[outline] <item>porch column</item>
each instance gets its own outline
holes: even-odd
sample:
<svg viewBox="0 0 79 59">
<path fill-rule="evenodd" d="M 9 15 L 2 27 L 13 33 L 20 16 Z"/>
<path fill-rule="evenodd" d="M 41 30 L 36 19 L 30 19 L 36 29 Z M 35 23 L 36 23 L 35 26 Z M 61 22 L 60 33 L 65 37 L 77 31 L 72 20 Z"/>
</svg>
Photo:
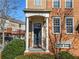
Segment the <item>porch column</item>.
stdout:
<svg viewBox="0 0 79 59">
<path fill-rule="evenodd" d="M 26 51 L 24 52 L 28 52 L 28 46 L 29 34 L 29 19 L 30 18 L 26 17 Z"/>
<path fill-rule="evenodd" d="M 48 48 L 49 43 L 48 36 L 48 16 L 46 19 L 46 52 L 49 52 L 49 48 L 48 50 L 49 46 Z"/>
</svg>

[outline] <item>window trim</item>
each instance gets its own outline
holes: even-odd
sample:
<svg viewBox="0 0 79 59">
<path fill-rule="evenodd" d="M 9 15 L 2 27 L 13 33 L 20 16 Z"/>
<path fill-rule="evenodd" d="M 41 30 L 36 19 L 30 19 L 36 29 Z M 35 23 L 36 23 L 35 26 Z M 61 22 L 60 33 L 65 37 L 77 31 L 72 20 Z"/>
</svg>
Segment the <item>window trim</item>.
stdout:
<svg viewBox="0 0 79 59">
<path fill-rule="evenodd" d="M 65 1 L 65 8 L 74 8 L 74 0 L 72 0 L 72 7 L 66 7 L 66 0 Z"/>
<path fill-rule="evenodd" d="M 74 17 L 70 17 L 72 16 L 68 17 L 70 16 L 66 17 L 65 18 L 65 22 L 66 34 L 73 34 L 74 32 Z M 67 33 L 67 27 L 66 29 L 67 24 L 66 26 L 66 19 L 68 18 L 72 18 L 73 24 L 73 32 L 71 33 Z"/>
<path fill-rule="evenodd" d="M 57 8 L 55 7 L 54 6 L 54 0 L 52 0 L 52 8 Z M 58 8 L 61 8 L 61 0 L 60 1 L 60 7 Z"/>
<path fill-rule="evenodd" d="M 53 17 L 52 18 L 52 30 L 53 34 L 61 34 L 61 17 L 59 16 L 55 16 Z M 54 29 L 53 20 L 55 18 L 59 18 L 60 20 L 60 33 L 54 33 Z"/>
<path fill-rule="evenodd" d="M 36 5 L 35 0 L 34 1 L 34 6 L 39 8 L 40 7 L 41 7 L 42 3 L 42 0 L 40 0 L 40 6 L 39 6 Z"/>
</svg>

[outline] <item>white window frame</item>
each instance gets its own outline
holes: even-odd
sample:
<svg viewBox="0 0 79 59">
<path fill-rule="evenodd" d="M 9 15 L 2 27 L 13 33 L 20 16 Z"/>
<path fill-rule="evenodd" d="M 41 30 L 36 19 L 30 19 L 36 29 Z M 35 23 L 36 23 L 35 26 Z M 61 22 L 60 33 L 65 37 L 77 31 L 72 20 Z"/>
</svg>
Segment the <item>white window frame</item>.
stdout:
<svg viewBox="0 0 79 59">
<path fill-rule="evenodd" d="M 52 0 L 52 8 L 57 8 L 55 7 L 54 6 L 54 0 Z M 60 7 L 58 8 L 61 8 L 61 0 L 60 1 Z"/>
<path fill-rule="evenodd" d="M 65 8 L 74 8 L 74 0 L 72 0 L 72 7 L 66 7 L 66 0 L 65 1 Z"/>
<path fill-rule="evenodd" d="M 74 32 L 74 17 L 73 17 L 69 16 L 71 17 L 65 17 L 65 22 L 66 34 L 73 34 Z M 71 33 L 67 33 L 66 23 L 66 19 L 68 18 L 72 18 L 73 22 L 73 32 Z"/>
<path fill-rule="evenodd" d="M 38 6 L 36 5 L 35 0 L 34 1 L 34 6 L 39 8 L 39 6 L 40 8 L 42 4 L 42 0 L 40 0 L 40 5 Z"/>
<path fill-rule="evenodd" d="M 56 16 L 52 17 L 52 28 L 53 34 L 60 34 L 61 32 L 61 17 L 59 16 Z M 54 23 L 53 18 L 60 18 L 60 33 L 54 33 L 54 27 L 53 23 L 53 21 Z"/>
</svg>

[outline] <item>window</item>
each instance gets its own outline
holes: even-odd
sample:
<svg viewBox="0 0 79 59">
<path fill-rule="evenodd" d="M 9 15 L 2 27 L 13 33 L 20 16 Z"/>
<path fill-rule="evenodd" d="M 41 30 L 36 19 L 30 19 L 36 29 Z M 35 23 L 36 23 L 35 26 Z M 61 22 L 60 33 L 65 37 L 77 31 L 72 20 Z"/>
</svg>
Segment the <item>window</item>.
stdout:
<svg viewBox="0 0 79 59">
<path fill-rule="evenodd" d="M 53 17 L 53 32 L 56 34 L 60 33 L 60 17 Z"/>
<path fill-rule="evenodd" d="M 73 33 L 73 18 L 71 17 L 66 17 L 66 33 Z"/>
<path fill-rule="evenodd" d="M 9 25 L 9 21 L 7 20 L 6 19 L 5 26 L 3 27 L 7 28 Z"/>
<path fill-rule="evenodd" d="M 56 48 L 70 48 L 71 46 L 71 44 L 56 44 Z"/>
<path fill-rule="evenodd" d="M 71 42 L 67 40 L 68 41 L 64 41 L 58 42 L 56 44 L 56 48 L 70 48 L 71 46 Z"/>
<path fill-rule="evenodd" d="M 52 2 L 54 8 L 60 8 L 60 0 L 53 0 L 53 4 Z"/>
<path fill-rule="evenodd" d="M 64 44 L 64 47 L 71 47 L 71 45 L 69 44 Z"/>
<path fill-rule="evenodd" d="M 41 0 L 35 0 L 35 6 L 38 7 L 41 5 Z"/>
<path fill-rule="evenodd" d="M 72 0 L 66 0 L 66 8 L 72 8 Z"/>
<path fill-rule="evenodd" d="M 56 44 L 56 48 L 60 48 L 63 47 L 63 44 Z"/>
</svg>

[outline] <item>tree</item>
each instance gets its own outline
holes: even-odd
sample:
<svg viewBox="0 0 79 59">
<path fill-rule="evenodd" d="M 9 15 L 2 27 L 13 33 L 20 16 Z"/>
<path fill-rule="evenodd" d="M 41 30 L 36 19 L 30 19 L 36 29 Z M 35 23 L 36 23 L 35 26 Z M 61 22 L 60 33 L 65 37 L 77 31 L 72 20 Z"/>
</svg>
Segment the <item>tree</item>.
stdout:
<svg viewBox="0 0 79 59">
<path fill-rule="evenodd" d="M 13 10 L 15 13 L 13 15 L 15 14 L 17 9 L 18 9 L 19 5 L 17 2 L 19 2 L 19 0 L 0 0 L 0 12 L 1 24 L 0 22 L 2 32 L 3 40 L 3 47 L 4 45 L 4 40 L 5 32 L 4 34 L 6 20 L 8 20 L 8 17 L 10 13 L 12 13 Z"/>
<path fill-rule="evenodd" d="M 66 41 L 66 40 L 69 40 L 68 35 L 67 36 L 64 34 L 64 30 L 65 30 L 65 16 L 68 16 L 68 15 L 73 15 L 73 12 L 72 12 L 73 10 L 69 9 L 68 10 L 66 9 L 65 10 L 62 10 L 62 9 L 59 10 L 59 9 L 57 10 L 55 9 L 55 10 L 53 9 L 53 12 L 52 13 L 53 13 L 53 15 L 60 15 L 61 16 L 61 33 L 60 34 L 54 34 L 52 35 L 51 33 L 53 32 L 51 32 L 51 27 L 49 26 L 49 38 L 50 38 L 50 44 L 51 44 L 51 47 L 50 47 L 52 52 L 55 55 L 55 59 L 60 59 L 60 58 L 58 54 L 62 49 L 61 48 L 56 48 L 56 44 L 58 40 L 61 43 L 62 40 L 65 40 Z M 79 39 L 79 37 L 78 36 L 79 34 L 76 33 L 71 36 L 75 39 L 72 39 L 72 45 L 74 46 L 72 48 L 75 49 L 74 44 L 75 43 L 75 45 L 79 43 L 76 43 L 77 41 L 76 39 Z M 71 50 L 71 48 L 67 49 L 67 51 L 70 51 Z M 66 39 L 64 39 L 64 37 L 63 36 L 66 36 Z M 61 10 L 62 10 L 62 11 Z"/>
</svg>

